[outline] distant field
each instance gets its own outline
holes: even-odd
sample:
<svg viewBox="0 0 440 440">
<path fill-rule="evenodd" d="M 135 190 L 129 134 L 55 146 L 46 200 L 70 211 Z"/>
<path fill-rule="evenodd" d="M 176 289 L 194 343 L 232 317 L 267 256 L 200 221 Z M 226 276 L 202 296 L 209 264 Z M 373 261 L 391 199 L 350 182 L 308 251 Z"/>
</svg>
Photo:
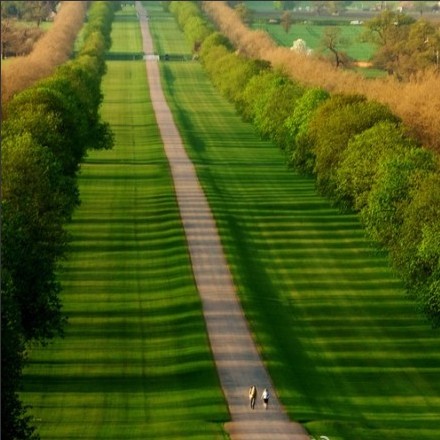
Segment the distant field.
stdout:
<svg viewBox="0 0 440 440">
<path fill-rule="evenodd" d="M 315 51 L 320 51 L 320 43 L 325 28 L 329 26 L 338 26 L 341 30 L 341 36 L 345 43 L 341 45 L 341 50 L 347 53 L 354 61 L 369 62 L 374 54 L 376 48 L 372 44 L 361 40 L 361 36 L 365 29 L 362 25 L 350 25 L 349 22 L 354 19 L 369 19 L 357 9 L 348 10 L 350 15 L 344 16 L 319 16 L 315 14 L 307 14 L 295 12 L 293 14 L 294 23 L 287 34 L 280 24 L 272 24 L 268 23 L 269 18 L 280 18 L 282 11 L 273 9 L 273 2 L 264 1 L 260 2 L 256 1 L 250 1 L 245 3 L 256 13 L 254 22 L 252 26 L 253 29 L 262 29 L 268 32 L 271 36 L 280 46 L 291 47 L 294 41 L 298 39 L 303 39 L 306 43 L 308 47 Z M 372 68 L 359 67 L 355 68 L 366 77 L 375 77 L 385 75 L 385 72 Z M 303 9 L 307 6 L 312 7 L 312 2 L 301 2 Z M 359 16 L 353 16 L 353 14 L 359 14 Z"/>
<path fill-rule="evenodd" d="M 304 23 L 292 25 L 287 34 L 280 24 L 255 23 L 253 29 L 263 29 L 267 31 L 277 43 L 283 46 L 291 47 L 294 40 L 301 38 L 306 42 L 307 46 L 314 50 L 319 48 L 323 33 L 326 27 L 325 25 L 320 25 Z M 341 47 L 349 56 L 358 61 L 369 61 L 376 50 L 372 44 L 361 41 L 361 35 L 364 30 L 363 26 L 353 25 L 338 25 L 341 30 L 341 37 L 347 42 Z"/>
</svg>

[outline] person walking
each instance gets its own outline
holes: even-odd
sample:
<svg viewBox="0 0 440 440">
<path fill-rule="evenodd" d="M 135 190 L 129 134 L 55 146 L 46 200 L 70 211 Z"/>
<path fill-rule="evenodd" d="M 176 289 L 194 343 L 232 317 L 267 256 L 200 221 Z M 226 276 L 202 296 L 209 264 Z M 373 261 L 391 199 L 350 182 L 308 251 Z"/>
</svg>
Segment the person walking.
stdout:
<svg viewBox="0 0 440 440">
<path fill-rule="evenodd" d="M 265 388 L 262 394 L 262 398 L 264 406 L 266 410 L 268 409 L 269 397 L 269 393 L 267 388 Z"/>
<path fill-rule="evenodd" d="M 249 396 L 251 410 L 255 408 L 256 399 L 257 395 L 257 390 L 255 386 L 251 386 L 249 389 Z"/>
</svg>

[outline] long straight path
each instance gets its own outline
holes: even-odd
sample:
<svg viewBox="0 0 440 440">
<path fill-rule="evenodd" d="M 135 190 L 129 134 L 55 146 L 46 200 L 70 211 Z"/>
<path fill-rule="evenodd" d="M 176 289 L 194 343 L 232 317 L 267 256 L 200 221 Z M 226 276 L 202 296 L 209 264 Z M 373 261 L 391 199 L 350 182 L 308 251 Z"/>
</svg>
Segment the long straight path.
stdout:
<svg viewBox="0 0 440 440">
<path fill-rule="evenodd" d="M 225 258 L 215 222 L 192 163 L 188 157 L 162 90 L 158 62 L 147 58 L 146 64 L 151 98 L 168 160 L 170 165 L 182 220 L 185 231 L 197 287 L 202 301 L 204 314 L 213 354 L 232 420 L 226 428 L 233 440 L 253 439 L 292 440 L 308 440 L 309 437 L 301 425 L 290 421 L 279 401 L 252 337 L 235 291 L 234 283 Z M 140 19 L 144 53 L 148 55 L 154 53 L 146 12 L 139 1 L 135 3 Z M 269 409 L 264 410 L 259 400 L 255 410 L 250 410 L 247 393 L 250 385 L 256 385 L 259 393 L 258 401 L 264 388 L 268 388 L 271 395 Z"/>
</svg>

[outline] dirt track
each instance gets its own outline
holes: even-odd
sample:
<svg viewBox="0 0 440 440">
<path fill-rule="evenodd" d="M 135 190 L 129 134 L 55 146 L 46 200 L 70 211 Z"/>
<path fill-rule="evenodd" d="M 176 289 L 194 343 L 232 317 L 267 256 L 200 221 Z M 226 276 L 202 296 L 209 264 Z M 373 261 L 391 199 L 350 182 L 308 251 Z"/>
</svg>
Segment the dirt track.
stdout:
<svg viewBox="0 0 440 440">
<path fill-rule="evenodd" d="M 168 160 L 170 164 L 178 202 L 189 248 L 195 280 L 203 305 L 203 309 L 212 350 L 222 386 L 232 419 L 225 427 L 233 440 L 282 440 L 308 440 L 309 437 L 301 425 L 290 421 L 278 400 L 270 378 L 259 355 L 237 297 L 231 275 L 226 261 L 213 217 L 196 175 L 194 167 L 188 158 L 161 88 L 158 61 L 148 60 L 146 62 L 151 98 Z M 154 52 L 145 12 L 140 3 L 136 2 L 141 24 L 144 54 L 153 54 Z M 256 409 L 250 410 L 248 398 L 248 387 L 253 384 L 257 386 L 258 394 Z M 264 387 L 268 387 L 271 394 L 269 409 L 264 411 L 260 397 Z"/>
</svg>

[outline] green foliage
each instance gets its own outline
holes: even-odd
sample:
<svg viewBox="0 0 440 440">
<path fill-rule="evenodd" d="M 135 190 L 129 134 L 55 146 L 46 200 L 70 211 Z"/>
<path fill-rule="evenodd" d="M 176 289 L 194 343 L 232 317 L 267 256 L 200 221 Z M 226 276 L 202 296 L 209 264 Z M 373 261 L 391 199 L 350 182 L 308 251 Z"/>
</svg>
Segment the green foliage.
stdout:
<svg viewBox="0 0 440 440">
<path fill-rule="evenodd" d="M 60 189 L 64 184 L 60 165 L 50 150 L 35 143 L 29 133 L 19 136 L 4 139 L 2 146 L 3 188 L 2 215 L 2 265 L 10 275 L 19 309 L 21 324 L 25 339 L 47 340 L 62 332 L 63 318 L 61 314 L 61 304 L 58 296 L 59 285 L 55 278 L 55 267 L 57 259 L 63 255 L 66 242 L 66 234 L 62 226 L 66 222 L 65 214 L 69 209 L 69 201 Z"/>
<path fill-rule="evenodd" d="M 200 11 L 196 4 L 191 1 L 181 2 L 183 1 L 172 1 L 169 9 L 175 16 L 180 28 L 184 31 L 185 25 L 190 18 L 200 16 Z"/>
<path fill-rule="evenodd" d="M 76 108 L 72 98 L 53 88 L 40 86 L 28 89 L 15 96 L 8 107 L 8 117 L 4 125 L 4 133 L 6 137 L 18 134 L 29 133 L 38 144 L 48 147 L 59 160 L 63 167 L 63 173 L 70 176 L 74 176 L 78 169 L 79 164 L 85 153 L 84 134 L 86 134 L 83 114 Z"/>
<path fill-rule="evenodd" d="M 282 148 L 286 143 L 288 132 L 285 126 L 285 120 L 293 113 L 296 102 L 304 92 L 304 88 L 279 72 L 272 72 L 266 77 L 267 83 L 260 90 L 255 99 L 253 113 L 255 114 L 253 119 L 257 129 L 263 138 L 269 138 Z"/>
<path fill-rule="evenodd" d="M 416 147 L 416 143 L 407 136 L 401 126 L 389 121 L 377 123 L 372 127 L 353 137 L 349 141 L 346 149 L 342 152 L 341 161 L 337 170 L 337 186 L 336 197 L 340 204 L 348 208 L 353 208 L 358 211 L 362 209 L 366 205 L 369 193 L 375 181 L 381 162 L 403 151 Z"/>
<path fill-rule="evenodd" d="M 202 60 L 207 56 L 209 56 L 210 52 L 217 46 L 224 46 L 228 51 L 232 51 L 233 48 L 229 40 L 222 34 L 218 32 L 212 32 L 204 41 L 201 47 L 200 54 Z"/>
<path fill-rule="evenodd" d="M 431 319 L 435 325 L 440 325 L 440 292 L 438 288 L 440 280 L 440 169 L 434 166 L 431 160 L 427 157 L 427 168 L 430 164 L 434 169 L 427 172 L 423 169 L 414 175 L 409 195 L 409 202 L 404 210 L 398 247 L 393 249 L 392 255 L 394 264 L 403 276 L 412 293 L 416 298 L 424 311 Z"/>
<path fill-rule="evenodd" d="M 399 250 L 401 243 L 401 230 L 410 200 L 410 193 L 414 190 L 417 181 L 421 179 L 425 174 L 433 171 L 436 166 L 431 152 L 419 148 L 403 149 L 398 153 L 380 162 L 375 181 L 368 196 L 368 203 L 361 212 L 361 217 L 374 240 L 387 247 L 392 253 Z"/>
<path fill-rule="evenodd" d="M 98 33 L 103 37 L 105 50 L 110 49 L 111 43 L 111 28 L 115 11 L 119 6 L 119 2 L 99 1 L 92 2 L 92 4 L 88 12 L 87 19 L 87 23 L 84 28 L 83 33 L 83 40 L 87 42 L 93 33 Z"/>
<path fill-rule="evenodd" d="M 36 434 L 35 429 L 32 425 L 32 420 L 31 416 L 26 414 L 26 408 L 20 400 L 17 392 L 20 388 L 22 371 L 25 359 L 25 346 L 22 334 L 21 322 L 19 309 L 15 299 L 14 288 L 9 272 L 2 263 L 1 276 L 1 290 L 2 294 L 1 315 L 1 419 L 1 438 L 6 439 L 15 439 L 38 440 L 39 436 Z"/>
<path fill-rule="evenodd" d="M 419 302 L 421 308 L 434 326 L 440 325 L 439 305 L 440 301 L 438 288 L 439 279 L 440 244 L 438 240 L 440 208 L 440 178 L 438 164 L 432 153 L 420 148 L 403 148 L 388 157 L 383 157 L 379 164 L 375 181 L 368 195 L 368 202 L 361 211 L 361 217 L 372 237 L 389 250 L 392 264 L 404 280 L 410 292 Z"/>
<path fill-rule="evenodd" d="M 312 145 L 308 140 L 307 136 L 309 123 L 312 118 L 314 112 L 322 102 L 324 102 L 330 96 L 328 92 L 319 88 L 311 88 L 306 90 L 304 94 L 297 100 L 293 113 L 285 119 L 285 127 L 287 132 L 287 136 L 285 148 L 286 158 L 288 165 L 303 173 L 310 174 L 313 172 L 315 159 L 312 150 Z"/>
<path fill-rule="evenodd" d="M 206 69 L 210 75 L 214 84 L 218 87 L 222 94 L 229 100 L 235 103 L 239 109 L 242 102 L 242 95 L 252 77 L 258 74 L 263 67 L 258 63 L 235 53 L 230 52 L 225 46 L 221 45 L 210 50 L 203 60 Z"/>
<path fill-rule="evenodd" d="M 314 171 L 316 175 L 318 188 L 324 195 L 331 196 L 336 195 L 337 181 L 336 172 L 343 154 L 351 137 L 371 127 L 378 122 L 387 120 L 397 122 L 397 119 L 386 106 L 373 101 L 367 101 L 365 97 L 358 95 L 333 95 L 330 99 L 326 100 L 316 111 L 309 127 L 309 134 L 313 143 L 313 149 L 316 158 Z"/>
<path fill-rule="evenodd" d="M 258 101 L 260 92 L 270 87 L 270 84 L 273 78 L 273 73 L 269 70 L 262 70 L 259 74 L 252 77 L 248 82 L 241 96 L 240 102 L 238 107 L 242 117 L 246 121 L 253 121 L 256 116 L 256 112 L 257 108 L 256 102 Z"/>
<path fill-rule="evenodd" d="M 187 39 L 192 46 L 198 46 L 213 32 L 207 25 L 206 21 L 200 16 L 191 16 L 184 25 L 184 32 Z"/>
</svg>

